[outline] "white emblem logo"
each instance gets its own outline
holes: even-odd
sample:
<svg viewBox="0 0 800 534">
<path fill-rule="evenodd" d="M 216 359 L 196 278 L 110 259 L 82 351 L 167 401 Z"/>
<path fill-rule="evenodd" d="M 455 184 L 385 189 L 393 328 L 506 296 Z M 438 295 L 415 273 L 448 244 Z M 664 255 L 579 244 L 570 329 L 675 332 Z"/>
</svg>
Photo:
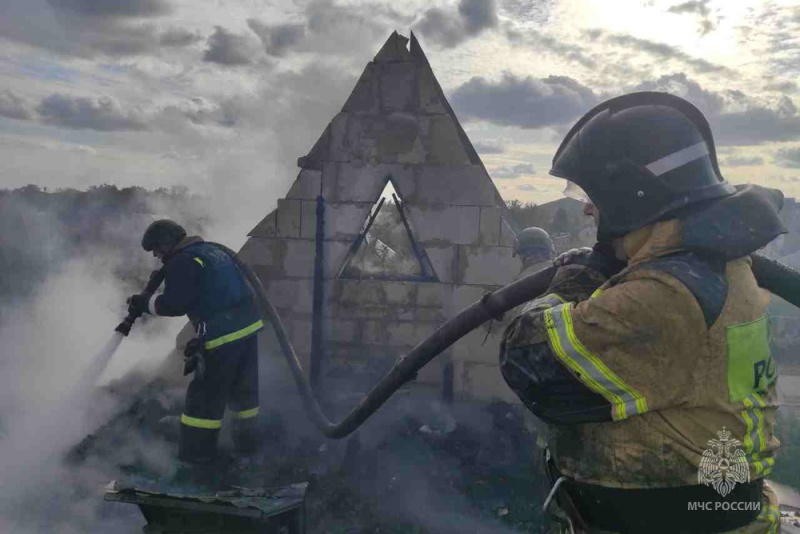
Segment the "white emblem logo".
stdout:
<svg viewBox="0 0 800 534">
<path fill-rule="evenodd" d="M 743 450 L 736 448 L 742 443 L 735 439 L 730 439 L 731 432 L 724 429 L 717 433 L 719 440 L 715 439 L 707 441 L 710 448 L 703 452 L 698 473 L 698 483 L 706 485 L 712 485 L 717 492 L 724 497 L 730 493 L 737 483 L 750 483 L 750 471 L 746 456 Z"/>
</svg>

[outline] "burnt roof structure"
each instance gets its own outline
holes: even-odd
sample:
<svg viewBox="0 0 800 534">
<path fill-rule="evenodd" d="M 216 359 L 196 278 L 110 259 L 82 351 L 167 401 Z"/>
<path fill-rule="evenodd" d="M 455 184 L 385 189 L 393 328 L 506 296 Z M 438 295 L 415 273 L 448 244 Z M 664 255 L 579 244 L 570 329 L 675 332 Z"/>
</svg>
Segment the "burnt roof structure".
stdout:
<svg viewBox="0 0 800 534">
<path fill-rule="evenodd" d="M 298 158 L 299 174 L 284 198 L 251 232 L 239 255 L 258 274 L 278 310 L 306 371 L 311 367 L 312 312 L 317 230 L 317 197 L 324 198 L 322 348 L 320 357 L 324 377 L 354 374 L 372 369 L 379 373 L 447 320 L 491 290 L 508 283 L 520 272 L 520 259 L 511 256 L 515 232 L 507 207 L 451 108 L 415 36 L 408 39 L 394 32 L 364 71 L 341 111 L 334 117 L 307 155 Z M 497 368 L 498 343 L 505 325 L 486 325 L 460 340 L 421 372 L 417 382 L 441 387 L 446 396 L 512 398 Z M 365 248 L 378 243 L 384 248 L 372 250 L 372 259 L 355 259 Z M 386 263 L 401 261 L 404 249 L 408 268 Z M 365 386 L 378 375 L 371 374 Z"/>
</svg>

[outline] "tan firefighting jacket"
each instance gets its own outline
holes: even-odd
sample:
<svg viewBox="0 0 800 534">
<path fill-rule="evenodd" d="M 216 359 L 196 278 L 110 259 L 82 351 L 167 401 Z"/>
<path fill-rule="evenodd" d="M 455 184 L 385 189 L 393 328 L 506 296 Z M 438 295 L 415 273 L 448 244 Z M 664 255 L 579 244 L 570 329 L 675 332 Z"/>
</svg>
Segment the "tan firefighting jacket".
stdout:
<svg viewBox="0 0 800 534">
<path fill-rule="evenodd" d="M 679 221 L 674 220 L 647 226 L 626 236 L 623 243 L 630 266 L 614 281 L 605 282 L 590 299 L 579 303 L 560 303 L 545 311 L 546 336 L 551 351 L 576 378 L 610 402 L 613 422 L 552 426 L 548 443 L 559 471 L 577 481 L 610 487 L 629 488 L 671 487 L 696 484 L 706 451 L 718 454 L 720 442 L 731 454 L 740 449 L 747 459 L 750 481 L 768 475 L 774 466 L 774 456 L 779 443 L 774 434 L 777 368 L 770 354 L 767 310 L 770 294 L 757 286 L 747 257 L 726 263 L 727 298 L 717 321 L 708 329 L 702 312 L 692 293 L 672 275 L 637 264 L 678 251 Z"/>
</svg>

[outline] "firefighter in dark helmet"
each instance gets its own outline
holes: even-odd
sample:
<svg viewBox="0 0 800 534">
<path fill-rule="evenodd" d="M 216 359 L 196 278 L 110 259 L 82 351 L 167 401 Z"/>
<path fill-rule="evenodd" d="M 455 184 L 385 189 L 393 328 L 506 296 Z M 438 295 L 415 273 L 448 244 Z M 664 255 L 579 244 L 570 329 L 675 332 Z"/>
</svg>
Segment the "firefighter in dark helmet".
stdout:
<svg viewBox="0 0 800 534">
<path fill-rule="evenodd" d="M 550 266 L 555 255 L 555 246 L 549 234 L 541 228 L 535 227 L 529 227 L 522 230 L 516 235 L 513 250 L 513 256 L 519 256 L 522 262 L 522 269 L 518 278 L 531 274 Z"/>
<path fill-rule="evenodd" d="M 142 239 L 142 247 L 165 264 L 164 292 L 150 297 L 145 294 L 131 296 L 129 303 L 133 310 L 163 316 L 178 316 L 187 315 L 197 335 L 187 346 L 186 356 L 192 364 L 194 375 L 186 394 L 185 408 L 180 420 L 179 459 L 192 464 L 208 464 L 216 459 L 218 437 L 226 407 L 232 412 L 234 446 L 239 454 L 255 453 L 259 445 L 258 416 L 259 411 L 257 334 L 264 326 L 248 286 L 232 258 L 219 248 L 198 237 L 188 237 L 183 227 L 170 220 L 157 220 L 148 227 Z"/>
<path fill-rule="evenodd" d="M 760 534 L 780 531 L 777 497 L 765 480 L 774 467 L 778 441 L 775 436 L 777 367 L 770 353 L 767 310 L 770 294 L 756 284 L 749 255 L 786 231 L 777 215 L 784 199 L 780 191 L 747 184 L 734 186 L 720 176 L 711 129 L 703 114 L 688 101 L 665 93 L 645 92 L 625 95 L 602 103 L 582 117 L 564 139 L 555 156 L 551 174 L 569 181 L 571 191 L 579 190 L 598 223 L 598 243 L 588 252 L 561 263 L 546 294 L 529 303 L 503 334 L 499 364 L 505 380 L 524 404 L 549 427 L 545 463 L 549 482 L 546 505 L 561 532 L 608 533 L 719 533 Z"/>
</svg>

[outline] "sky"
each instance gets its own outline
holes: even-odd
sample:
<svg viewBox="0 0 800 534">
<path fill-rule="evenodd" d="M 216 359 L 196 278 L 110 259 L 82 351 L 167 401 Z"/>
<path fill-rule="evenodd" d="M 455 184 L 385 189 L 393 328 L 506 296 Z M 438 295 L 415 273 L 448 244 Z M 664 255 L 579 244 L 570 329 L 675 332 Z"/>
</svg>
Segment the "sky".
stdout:
<svg viewBox="0 0 800 534">
<path fill-rule="evenodd" d="M 733 183 L 749 182 L 782 189 L 791 198 L 800 194 L 800 8 L 795 0 L 645 0 L 448 0 L 392 2 L 357 0 L 5 0 L 0 3 L 0 187 L 11 188 L 32 184 L 50 188 L 82 188 L 103 184 L 152 188 L 182 185 L 212 198 L 219 214 L 239 220 L 234 231 L 247 233 L 286 194 L 297 174 L 296 157 L 306 155 L 331 119 L 338 113 L 363 70 L 392 32 L 416 34 L 446 95 L 505 200 L 540 203 L 560 198 L 564 182 L 548 175 L 553 154 L 570 126 L 591 107 L 610 97 L 637 90 L 664 90 L 687 98 L 705 113 L 713 128 L 723 175 Z"/>
</svg>

